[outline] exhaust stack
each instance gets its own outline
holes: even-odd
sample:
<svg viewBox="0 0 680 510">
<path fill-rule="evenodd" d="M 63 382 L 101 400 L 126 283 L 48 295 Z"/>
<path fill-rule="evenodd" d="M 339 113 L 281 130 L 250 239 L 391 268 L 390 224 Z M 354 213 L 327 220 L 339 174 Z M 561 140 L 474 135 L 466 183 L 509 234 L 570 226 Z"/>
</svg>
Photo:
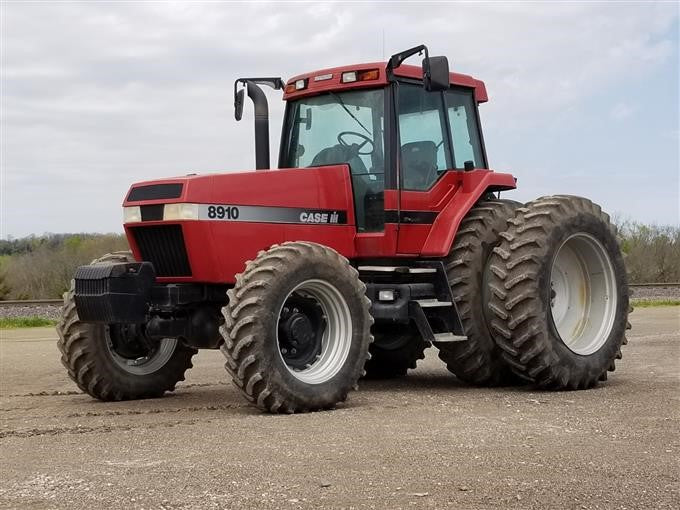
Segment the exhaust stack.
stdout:
<svg viewBox="0 0 680 510">
<path fill-rule="evenodd" d="M 284 84 L 281 78 L 241 78 L 235 81 L 234 88 L 234 97 L 235 117 L 237 121 L 242 119 L 244 96 L 244 89 L 238 90 L 238 84 L 242 83 L 247 91 L 248 96 L 253 101 L 254 109 L 255 147 L 256 170 L 264 170 L 270 168 L 269 123 L 268 102 L 266 96 L 260 87 L 260 84 L 269 86 L 276 90 L 283 89 Z"/>
</svg>

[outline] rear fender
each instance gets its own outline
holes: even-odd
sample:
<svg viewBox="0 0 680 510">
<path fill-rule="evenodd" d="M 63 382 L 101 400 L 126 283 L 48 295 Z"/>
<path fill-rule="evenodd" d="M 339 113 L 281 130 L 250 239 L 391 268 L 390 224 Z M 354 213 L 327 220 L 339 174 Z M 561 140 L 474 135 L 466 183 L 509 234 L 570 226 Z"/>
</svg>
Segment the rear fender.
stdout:
<svg viewBox="0 0 680 510">
<path fill-rule="evenodd" d="M 510 174 L 476 170 L 471 172 L 460 172 L 460 186 L 458 190 L 437 216 L 421 251 L 421 256 L 434 257 L 442 257 L 448 254 L 461 222 L 468 212 L 485 193 L 508 190 L 516 188 L 516 179 Z"/>
</svg>

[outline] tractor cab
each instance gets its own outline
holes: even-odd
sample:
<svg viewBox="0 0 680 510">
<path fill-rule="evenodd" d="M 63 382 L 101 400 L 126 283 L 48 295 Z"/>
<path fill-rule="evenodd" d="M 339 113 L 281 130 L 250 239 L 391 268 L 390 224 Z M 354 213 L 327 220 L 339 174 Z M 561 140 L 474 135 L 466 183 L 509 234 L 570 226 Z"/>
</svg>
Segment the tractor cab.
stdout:
<svg viewBox="0 0 680 510">
<path fill-rule="evenodd" d="M 389 62 L 363 64 L 322 70 L 297 76 L 285 83 L 277 78 L 238 79 L 235 85 L 236 118 L 241 119 L 244 89 L 237 90 L 241 83 L 255 103 L 256 123 L 256 160 L 260 169 L 269 168 L 269 155 L 266 98 L 259 88 L 262 84 L 284 89 L 284 99 L 287 103 L 280 147 L 278 167 L 299 169 L 340 165 L 347 165 L 350 169 L 357 232 L 381 232 L 394 214 L 398 208 L 397 200 L 385 199 L 385 192 L 401 190 L 428 193 L 447 172 L 488 168 L 480 126 L 477 105 L 488 100 L 484 83 L 469 76 L 449 72 L 448 62 L 445 57 L 429 57 L 426 46 L 419 46 L 393 56 Z M 401 65 L 405 59 L 418 53 L 426 53 L 421 67 Z"/>
</svg>

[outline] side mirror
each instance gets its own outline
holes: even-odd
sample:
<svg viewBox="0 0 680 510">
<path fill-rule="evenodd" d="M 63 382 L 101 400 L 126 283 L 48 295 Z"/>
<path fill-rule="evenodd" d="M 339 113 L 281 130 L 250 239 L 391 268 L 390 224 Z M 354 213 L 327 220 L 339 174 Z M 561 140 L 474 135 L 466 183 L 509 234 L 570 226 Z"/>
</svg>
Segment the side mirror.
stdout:
<svg viewBox="0 0 680 510">
<path fill-rule="evenodd" d="M 444 56 L 435 56 L 431 57 L 426 57 L 423 61 L 422 65 L 423 69 L 424 88 L 429 91 L 444 91 L 450 89 L 448 59 Z"/>
<path fill-rule="evenodd" d="M 240 89 L 235 95 L 234 103 L 235 113 L 235 118 L 237 121 L 241 120 L 243 112 L 244 100 L 244 89 Z"/>
</svg>

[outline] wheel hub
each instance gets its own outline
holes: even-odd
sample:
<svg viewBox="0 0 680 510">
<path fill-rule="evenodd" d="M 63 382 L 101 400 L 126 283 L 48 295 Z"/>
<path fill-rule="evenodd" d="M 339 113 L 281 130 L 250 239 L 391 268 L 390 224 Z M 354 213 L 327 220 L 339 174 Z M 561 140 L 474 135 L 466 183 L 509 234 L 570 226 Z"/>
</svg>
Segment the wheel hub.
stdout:
<svg viewBox="0 0 680 510">
<path fill-rule="evenodd" d="M 106 344 L 111 357 L 118 366 L 129 373 L 137 375 L 147 375 L 156 371 L 163 367 L 172 356 L 176 348 L 178 340 L 174 338 L 165 338 L 158 342 L 149 340 L 138 325 L 112 324 L 105 327 Z"/>
<path fill-rule="evenodd" d="M 315 300 L 297 295 L 292 295 L 286 302 L 282 310 L 279 321 L 279 349 L 286 364 L 291 368 L 297 370 L 302 370 L 308 367 L 316 360 L 322 349 L 322 337 L 326 325 L 322 309 Z"/>
<path fill-rule="evenodd" d="M 326 280 L 310 279 L 300 283 L 289 293 L 280 309 L 277 330 L 277 346 L 282 360 L 289 372 L 297 379 L 308 384 L 321 384 L 331 379 L 341 370 L 349 354 L 352 343 L 352 318 L 346 300 L 337 288 Z"/>
<path fill-rule="evenodd" d="M 298 313 L 293 316 L 288 322 L 288 325 L 292 342 L 304 347 L 314 339 L 314 330 L 310 319 L 305 315 Z"/>
</svg>

